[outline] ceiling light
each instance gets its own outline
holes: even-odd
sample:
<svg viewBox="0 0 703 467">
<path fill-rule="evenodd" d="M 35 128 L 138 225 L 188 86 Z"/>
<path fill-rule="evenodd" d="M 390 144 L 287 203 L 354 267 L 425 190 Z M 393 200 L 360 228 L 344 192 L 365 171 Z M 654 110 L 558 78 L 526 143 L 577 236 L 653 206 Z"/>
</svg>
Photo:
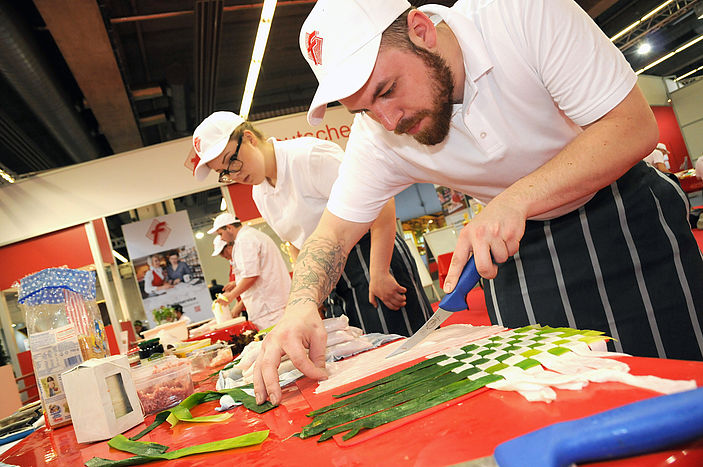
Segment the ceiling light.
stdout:
<svg viewBox="0 0 703 467">
<path fill-rule="evenodd" d="M 649 53 L 651 51 L 651 47 L 648 43 L 644 42 L 638 47 L 637 52 L 637 53 L 641 55 L 645 55 Z"/>
<path fill-rule="evenodd" d="M 261 16 L 258 28 L 251 60 L 239 113 L 242 118 L 247 119 L 250 110 L 257 81 L 272 21 L 276 6 L 277 0 L 264 0 Z"/>
<path fill-rule="evenodd" d="M 0 177 L 1 177 L 9 183 L 13 183 L 15 182 L 15 178 L 10 175 L 9 173 L 4 170 L 0 168 Z"/>
<path fill-rule="evenodd" d="M 672 0 L 668 0 L 655 8 L 645 15 L 640 19 L 630 25 L 610 38 L 611 42 L 614 42 L 625 34 L 630 31 L 641 23 L 657 13 L 668 5 L 674 1 Z"/>
<path fill-rule="evenodd" d="M 220 207 L 220 211 L 225 211 L 227 208 L 227 206 L 225 198 L 223 197 L 221 201 Z"/>
<path fill-rule="evenodd" d="M 199 232 L 196 233 L 195 236 L 196 239 L 202 239 L 204 237 L 204 233 L 199 231 Z"/>
<path fill-rule="evenodd" d="M 14 323 L 10 326 L 15 327 L 18 325 L 15 323 Z"/>
<path fill-rule="evenodd" d="M 128 261 L 128 259 L 126 258 L 118 252 L 116 250 L 112 249 L 112 253 L 114 257 L 121 261 L 123 262 L 121 263 L 127 263 Z"/>
<path fill-rule="evenodd" d="M 674 81 L 678 81 L 684 79 L 693 74 L 699 71 L 703 70 L 703 66 L 699 66 L 699 67 L 688 72 L 682 75 L 677 77 Z"/>
<path fill-rule="evenodd" d="M 641 22 L 649 18 L 657 13 L 669 4 L 673 2 L 673 0 L 669 0 L 665 2 L 664 2 L 641 18 Z"/>
<path fill-rule="evenodd" d="M 681 46 L 672 52 L 669 53 L 655 61 L 635 72 L 638 75 L 670 58 L 680 52 L 703 40 L 703 35 L 701 35 L 696 38 Z"/>
</svg>

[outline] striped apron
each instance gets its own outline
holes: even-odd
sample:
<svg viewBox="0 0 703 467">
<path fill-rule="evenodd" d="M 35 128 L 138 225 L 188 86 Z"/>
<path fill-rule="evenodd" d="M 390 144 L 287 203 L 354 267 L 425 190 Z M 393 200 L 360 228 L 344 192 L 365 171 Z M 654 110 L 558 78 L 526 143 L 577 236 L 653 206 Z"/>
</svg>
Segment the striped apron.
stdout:
<svg viewBox="0 0 703 467">
<path fill-rule="evenodd" d="M 577 210 L 549 221 L 528 221 L 518 253 L 500 266 L 496 278 L 484 282 L 486 301 L 491 322 L 512 328 L 532 324 L 600 330 L 615 338 L 608 348 L 638 356 L 694 360 L 703 360 L 703 260 L 688 222 L 689 205 L 686 195 L 676 183 L 641 161 L 615 182 L 599 191 L 593 199 Z"/>
<path fill-rule="evenodd" d="M 368 301 L 369 285 L 369 273 L 371 242 L 370 233 L 366 233 L 350 251 L 342 276 L 327 300 L 328 316 L 338 316 L 343 313 L 349 318 L 350 325 L 361 328 L 365 333 L 377 332 L 386 334 L 390 333 L 409 336 L 426 322 L 432 313 L 431 306 L 422 286 L 417 267 L 410 251 L 402 238 L 396 233 L 394 248 L 390 268 L 391 273 L 399 284 L 406 288 L 406 305 L 398 310 L 390 310 L 378 299 L 376 308 Z"/>
</svg>

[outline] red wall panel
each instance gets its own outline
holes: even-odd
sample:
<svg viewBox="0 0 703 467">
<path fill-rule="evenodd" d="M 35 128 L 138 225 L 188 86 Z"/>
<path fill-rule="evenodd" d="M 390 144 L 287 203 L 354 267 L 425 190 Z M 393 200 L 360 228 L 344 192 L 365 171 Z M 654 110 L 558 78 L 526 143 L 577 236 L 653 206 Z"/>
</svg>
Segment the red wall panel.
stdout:
<svg viewBox="0 0 703 467">
<path fill-rule="evenodd" d="M 79 268 L 94 263 L 84 226 L 79 225 L 16 243 L 0 247 L 0 291 L 9 288 L 15 282 L 27 275 L 51 267 L 67 266 L 71 268 Z"/>
<path fill-rule="evenodd" d="M 237 217 L 242 221 L 247 221 L 261 217 L 261 216 L 252 198 L 252 186 L 236 183 L 234 183 L 227 186 L 233 205 Z"/>
<path fill-rule="evenodd" d="M 672 107 L 666 106 L 651 106 L 652 110 L 656 119 L 660 134 L 659 141 L 665 144 L 670 151 L 669 160 L 672 173 L 673 172 L 693 167 L 679 126 Z"/>
<path fill-rule="evenodd" d="M 112 254 L 112 248 L 102 219 L 98 219 L 93 221 L 92 220 L 100 248 L 102 259 L 104 263 L 114 264 L 115 260 Z"/>
</svg>

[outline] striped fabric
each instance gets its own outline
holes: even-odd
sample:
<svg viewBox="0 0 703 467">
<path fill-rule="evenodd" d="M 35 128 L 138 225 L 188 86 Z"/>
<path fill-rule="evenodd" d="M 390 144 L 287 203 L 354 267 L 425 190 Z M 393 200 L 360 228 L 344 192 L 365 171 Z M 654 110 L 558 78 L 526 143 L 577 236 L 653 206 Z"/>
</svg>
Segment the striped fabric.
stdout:
<svg viewBox="0 0 703 467">
<path fill-rule="evenodd" d="M 75 329 L 78 335 L 88 336 L 93 335 L 91 331 L 93 327 L 92 318 L 86 309 L 82 296 L 65 288 L 63 291 L 65 299 L 66 309 L 69 321 Z"/>
<path fill-rule="evenodd" d="M 391 272 L 399 284 L 407 289 L 406 296 L 406 305 L 398 310 L 390 310 L 378 299 L 379 305 L 375 307 L 368 301 L 370 254 L 370 235 L 368 232 L 350 251 L 343 274 L 328 300 L 328 307 L 332 310 L 327 317 L 338 316 L 343 313 L 348 316 L 350 325 L 361 328 L 365 333 L 375 332 L 388 334 L 390 333 L 409 336 L 422 326 L 432 314 L 430 303 L 424 292 L 415 262 L 402 237 L 396 234 L 394 249 L 390 266 Z"/>
<path fill-rule="evenodd" d="M 488 312 L 493 323 L 509 327 L 537 324 L 603 331 L 615 339 L 608 345 L 611 349 L 638 356 L 698 360 L 703 358 L 703 260 L 688 223 L 688 198 L 673 181 L 644 163 L 638 163 L 617 181 L 598 192 L 590 202 L 576 211 L 549 221 L 529 221 L 518 253 L 499 267 L 498 277 L 484 283 Z"/>
</svg>

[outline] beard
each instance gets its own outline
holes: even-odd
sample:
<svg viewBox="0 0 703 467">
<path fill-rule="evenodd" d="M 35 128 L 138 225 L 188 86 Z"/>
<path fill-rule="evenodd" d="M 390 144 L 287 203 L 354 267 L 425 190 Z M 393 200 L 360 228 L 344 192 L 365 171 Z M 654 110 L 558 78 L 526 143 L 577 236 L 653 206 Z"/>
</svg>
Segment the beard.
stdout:
<svg viewBox="0 0 703 467">
<path fill-rule="evenodd" d="M 449 133 L 452 111 L 452 99 L 454 88 L 454 78 L 451 70 L 444 59 L 439 55 L 417 47 L 413 46 L 415 54 L 419 56 L 429 69 L 430 81 L 434 86 L 431 107 L 417 112 L 413 115 L 402 119 L 397 125 L 394 131 L 397 135 L 404 134 L 425 118 L 429 117 L 429 124 L 426 128 L 411 136 L 421 144 L 430 146 L 443 142 Z"/>
</svg>

